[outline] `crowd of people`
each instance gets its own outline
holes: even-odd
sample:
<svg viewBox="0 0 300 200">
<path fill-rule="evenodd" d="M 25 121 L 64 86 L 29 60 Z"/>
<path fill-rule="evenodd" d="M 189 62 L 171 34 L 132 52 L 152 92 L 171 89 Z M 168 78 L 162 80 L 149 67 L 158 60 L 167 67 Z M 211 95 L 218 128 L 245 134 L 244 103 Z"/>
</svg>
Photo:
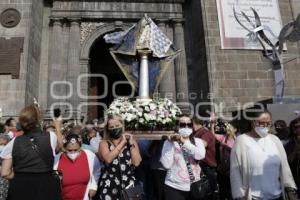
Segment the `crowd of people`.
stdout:
<svg viewBox="0 0 300 200">
<path fill-rule="evenodd" d="M 33 105 L 25 108 L 20 112 L 18 119 L 10 118 L 0 128 L 0 164 L 1 168 L 0 189 L 0 200 L 121 200 L 130 199 L 153 200 L 229 200 L 233 199 L 246 200 L 297 200 L 300 196 L 299 189 L 300 183 L 300 118 L 294 119 L 288 126 L 283 120 L 279 120 L 272 124 L 272 116 L 268 111 L 258 112 L 251 124 L 250 129 L 242 133 L 238 130 L 234 124 L 212 116 L 210 121 L 206 122 L 198 118 L 185 115 L 179 116 L 175 133 L 162 138 L 162 140 L 140 140 L 136 141 L 131 133 L 125 130 L 125 124 L 120 116 L 108 116 L 106 120 L 98 120 L 88 121 L 85 125 L 81 126 L 71 123 L 63 124 L 61 117 L 56 118 L 51 122 L 42 121 L 42 117 L 38 108 Z M 199 185 L 208 187 L 202 187 L 205 192 L 195 191 L 195 186 L 199 190 Z"/>
</svg>

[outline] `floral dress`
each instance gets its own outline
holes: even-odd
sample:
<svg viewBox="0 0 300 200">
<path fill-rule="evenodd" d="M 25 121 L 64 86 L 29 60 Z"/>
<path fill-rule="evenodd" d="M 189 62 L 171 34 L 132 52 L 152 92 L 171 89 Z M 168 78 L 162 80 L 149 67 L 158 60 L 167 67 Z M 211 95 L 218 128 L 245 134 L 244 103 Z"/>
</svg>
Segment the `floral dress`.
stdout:
<svg viewBox="0 0 300 200">
<path fill-rule="evenodd" d="M 5 178 L 0 177 L 0 200 L 6 200 L 8 192 L 9 183 L 8 180 L 4 179 Z"/>
<path fill-rule="evenodd" d="M 120 198 L 120 191 L 130 185 L 131 185 L 135 184 L 136 180 L 134 176 L 134 170 L 131 161 L 130 147 L 126 146 L 125 146 L 124 150 L 109 164 L 105 164 L 100 180 L 99 189 L 99 193 L 100 200 L 119 200 Z M 114 145 L 108 142 L 108 146 L 111 152 L 114 148 Z M 122 175 L 122 181 L 120 178 Z"/>
</svg>

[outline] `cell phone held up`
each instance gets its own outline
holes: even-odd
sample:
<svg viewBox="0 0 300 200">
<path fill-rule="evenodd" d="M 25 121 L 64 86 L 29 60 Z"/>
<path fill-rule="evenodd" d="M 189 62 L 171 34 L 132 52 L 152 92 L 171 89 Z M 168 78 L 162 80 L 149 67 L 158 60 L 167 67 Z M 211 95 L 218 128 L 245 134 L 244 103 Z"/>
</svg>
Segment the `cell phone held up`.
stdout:
<svg viewBox="0 0 300 200">
<path fill-rule="evenodd" d="M 61 116 L 61 110 L 58 108 L 56 108 L 53 110 L 53 114 L 55 118 L 57 118 Z"/>
</svg>

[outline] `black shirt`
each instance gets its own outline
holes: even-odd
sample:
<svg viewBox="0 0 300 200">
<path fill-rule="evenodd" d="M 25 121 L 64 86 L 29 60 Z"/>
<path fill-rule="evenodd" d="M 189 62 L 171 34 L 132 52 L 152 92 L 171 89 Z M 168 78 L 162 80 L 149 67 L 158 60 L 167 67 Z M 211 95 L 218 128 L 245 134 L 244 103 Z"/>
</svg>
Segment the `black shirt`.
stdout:
<svg viewBox="0 0 300 200">
<path fill-rule="evenodd" d="M 50 134 L 44 132 L 38 127 L 31 130 L 24 133 L 24 135 L 20 136 L 15 139 L 12 152 L 13 163 L 14 173 L 46 173 L 51 172 L 53 167 L 54 159 L 50 138 Z"/>
</svg>

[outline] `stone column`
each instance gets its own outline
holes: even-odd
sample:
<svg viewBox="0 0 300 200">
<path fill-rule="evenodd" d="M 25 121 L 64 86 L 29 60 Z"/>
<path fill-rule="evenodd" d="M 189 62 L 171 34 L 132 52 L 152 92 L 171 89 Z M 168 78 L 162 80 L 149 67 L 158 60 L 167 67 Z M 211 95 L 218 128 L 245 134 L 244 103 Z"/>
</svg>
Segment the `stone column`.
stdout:
<svg viewBox="0 0 300 200">
<path fill-rule="evenodd" d="M 176 102 L 176 98 L 175 79 L 174 66 L 174 62 L 172 62 L 169 67 L 167 71 L 165 73 L 160 83 L 159 87 L 160 91 L 159 91 L 161 97 L 170 99 L 171 101 Z M 162 32 L 164 32 L 168 38 L 172 41 L 173 41 L 173 31 L 172 27 L 167 26 L 167 20 L 160 20 L 158 23 L 158 25 Z"/>
<path fill-rule="evenodd" d="M 89 79 L 88 77 L 84 77 L 77 81 L 77 94 L 80 95 L 78 98 L 79 103 L 86 106 L 83 106 L 79 108 L 80 116 L 83 116 L 85 120 L 89 117 L 88 116 L 89 109 L 93 108 L 93 106 L 88 106 L 89 101 L 90 102 L 93 102 L 93 99 L 83 98 L 86 97 L 87 97 L 89 93 Z M 81 58 L 80 61 L 80 74 L 88 74 L 89 72 L 89 58 Z"/>
<path fill-rule="evenodd" d="M 64 46 L 63 45 L 63 37 L 62 20 L 58 19 L 52 19 L 52 34 L 50 40 L 50 47 L 49 70 L 49 79 L 48 85 L 49 89 L 48 98 L 48 108 L 50 108 L 53 103 L 63 101 L 60 99 L 54 98 L 54 96 L 55 95 L 61 98 L 62 95 L 65 95 L 64 92 L 65 85 L 61 83 L 62 84 L 56 84 L 56 85 L 51 92 L 51 85 L 56 81 L 64 81 L 65 74 L 62 72 L 64 72 L 63 67 L 63 60 L 62 50 Z M 55 94 L 53 95 L 52 92 Z"/>
<path fill-rule="evenodd" d="M 74 114 L 76 113 L 78 105 L 79 105 L 80 101 L 79 97 L 77 93 L 77 79 L 79 76 L 81 67 L 79 62 L 81 45 L 80 44 L 80 19 L 71 19 L 70 22 L 69 43 L 68 60 L 67 77 L 67 81 L 71 83 L 73 89 L 71 98 L 69 100 L 70 104 L 72 105 Z"/>
<path fill-rule="evenodd" d="M 181 52 L 177 58 L 175 60 L 175 73 L 176 81 L 177 101 L 178 103 L 183 112 L 188 112 L 189 110 L 188 104 L 189 102 L 188 95 L 187 68 L 186 59 L 185 46 L 184 35 L 184 31 L 182 23 L 184 21 L 180 20 L 175 20 L 174 23 L 174 43 L 176 48 L 181 50 Z M 180 105 L 182 104 L 187 104 L 185 105 Z"/>
</svg>

